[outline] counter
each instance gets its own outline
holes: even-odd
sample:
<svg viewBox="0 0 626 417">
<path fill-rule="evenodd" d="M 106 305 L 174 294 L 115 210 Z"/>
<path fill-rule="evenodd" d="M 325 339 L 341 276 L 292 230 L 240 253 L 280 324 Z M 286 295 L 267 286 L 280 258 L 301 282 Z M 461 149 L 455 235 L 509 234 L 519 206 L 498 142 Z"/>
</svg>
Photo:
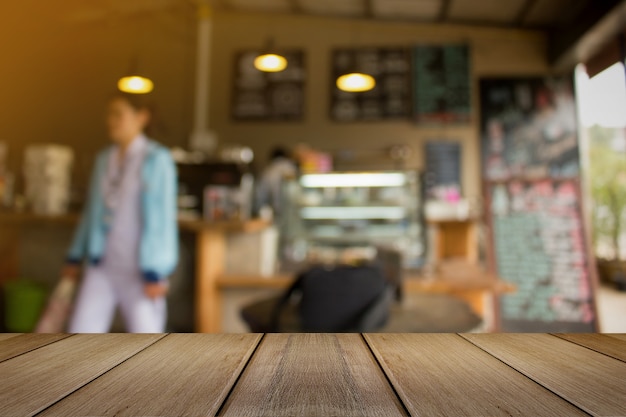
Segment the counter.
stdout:
<svg viewBox="0 0 626 417">
<path fill-rule="evenodd" d="M 230 233 L 254 233 L 262 231 L 268 227 L 268 223 L 260 220 L 220 222 L 192 221 L 185 220 L 179 222 L 181 231 L 191 232 L 195 241 L 193 259 L 194 265 L 193 276 L 194 331 L 202 333 L 218 333 L 223 331 L 224 294 L 233 289 L 268 290 L 282 290 L 287 288 L 295 278 L 291 275 L 279 275 L 269 276 L 228 274 L 225 269 L 226 239 Z M 513 292 L 516 288 L 495 276 L 475 270 L 469 273 L 437 271 L 428 276 L 407 276 L 404 281 L 404 288 L 407 292 L 422 293 L 447 294 L 466 301 L 475 312 L 483 318 L 487 331 L 496 327 L 496 321 L 494 303 L 494 296 Z M 3 278 L 16 276 L 18 255 L 15 253 L 21 224 L 66 224 L 72 227 L 78 220 L 78 215 L 44 216 L 28 213 L 5 213 L 0 213 L 0 224 L 2 228 L 0 239 L 0 284 Z"/>
<path fill-rule="evenodd" d="M 181 231 L 191 232 L 195 237 L 195 257 L 194 324 L 195 332 L 219 332 L 221 328 L 221 305 L 217 287 L 213 284 L 217 278 L 224 275 L 225 243 L 226 236 L 230 233 L 252 233 L 264 230 L 269 224 L 265 221 L 256 219 L 247 221 L 235 221 L 209 222 L 201 220 L 179 220 L 179 227 Z M 29 213 L 0 212 L 0 225 L 2 232 L 0 239 L 0 284 L 5 280 L 17 276 L 18 264 L 17 244 L 20 238 L 20 226 L 24 224 L 34 225 L 59 224 L 74 227 L 78 222 L 79 214 L 71 214 L 55 216 L 48 216 Z"/>
<path fill-rule="evenodd" d="M 91 415 L 106 416 L 142 415 L 165 416 L 295 416 L 299 415 L 382 416 L 575 416 L 626 415 L 626 335 L 574 334 L 250 334 L 238 335 L 174 334 L 33 335 L 0 334 L 0 415 L 41 416 Z"/>
</svg>

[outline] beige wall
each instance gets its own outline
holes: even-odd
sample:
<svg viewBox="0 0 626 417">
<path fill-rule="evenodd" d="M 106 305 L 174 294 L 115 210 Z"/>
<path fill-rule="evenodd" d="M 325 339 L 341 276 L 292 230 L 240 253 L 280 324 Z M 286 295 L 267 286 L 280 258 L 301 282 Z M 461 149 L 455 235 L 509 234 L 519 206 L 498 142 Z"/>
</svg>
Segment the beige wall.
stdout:
<svg viewBox="0 0 626 417">
<path fill-rule="evenodd" d="M 217 11 L 214 17 L 210 120 L 222 143 L 239 143 L 252 146 L 261 165 L 270 147 L 276 144 L 291 145 L 305 141 L 324 150 L 357 149 L 376 158 L 388 144 L 407 143 L 416 151 L 410 166 L 422 167 L 421 146 L 425 140 L 442 138 L 461 141 L 464 145 L 463 172 L 466 194 L 476 196 L 479 192 L 479 165 L 477 113 L 471 126 L 427 128 L 419 127 L 409 121 L 355 123 L 334 123 L 329 118 L 330 54 L 332 48 L 357 44 L 372 46 L 467 42 L 472 46 L 473 77 L 539 74 L 548 72 L 545 37 L 541 33 L 515 30 L 361 21 L 299 16 L 273 16 Z M 85 19 L 61 18 L 54 13 L 54 6 L 38 2 L 25 1 L 0 7 L 0 139 L 10 142 L 14 169 L 25 145 L 34 142 L 56 142 L 73 145 L 78 152 L 77 181 L 82 184 L 96 150 L 107 142 L 102 122 L 105 99 L 114 90 L 116 81 L 127 69 L 133 52 L 139 48 L 140 67 L 157 82 L 154 97 L 164 128 L 160 138 L 168 145 L 186 145 L 192 121 L 195 48 L 195 11 L 186 3 L 165 13 Z M 234 54 L 239 49 L 260 47 L 269 35 L 274 36 L 279 47 L 305 49 L 308 66 L 306 116 L 303 122 L 261 123 L 234 123 L 230 117 L 230 98 Z M 474 94 L 475 110 L 478 97 Z"/>
<path fill-rule="evenodd" d="M 299 142 L 308 142 L 323 150 L 334 151 L 345 149 L 361 150 L 364 155 L 383 155 L 384 148 L 391 144 L 403 143 L 413 146 L 415 158 L 409 163 L 413 167 L 422 167 L 422 144 L 429 139 L 446 139 L 460 141 L 463 145 L 463 177 L 465 193 L 469 196 L 478 196 L 480 180 L 477 111 L 470 126 L 445 126 L 434 128 L 420 127 L 409 121 L 338 123 L 329 119 L 331 48 L 354 45 L 375 46 L 411 45 L 421 43 L 450 43 L 467 42 L 471 47 L 474 85 L 480 76 L 522 75 L 547 73 L 548 69 L 546 58 L 546 39 L 542 34 L 526 31 L 418 24 L 384 23 L 299 16 L 280 16 L 270 17 L 247 14 L 221 12 L 216 15 L 214 41 L 211 121 L 221 140 L 245 144 L 252 147 L 263 162 L 269 149 L 274 143 L 292 146 Z M 306 90 L 306 116 L 303 122 L 279 123 L 254 122 L 250 123 L 237 123 L 230 119 L 230 93 L 232 86 L 233 55 L 240 49 L 261 47 L 269 35 L 275 38 L 277 47 L 305 49 L 308 68 L 308 78 Z M 474 109 L 478 109 L 477 94 L 474 94 Z"/>
<path fill-rule="evenodd" d="M 25 0 L 12 2 L 3 2 L 0 6 L 0 139 L 9 142 L 12 168 L 17 169 L 25 145 L 30 143 L 53 142 L 71 145 L 77 150 L 76 182 L 83 185 L 95 152 L 107 143 L 103 120 L 107 98 L 115 91 L 117 79 L 129 70 L 131 57 L 139 50 L 139 67 L 155 80 L 154 100 L 163 126 L 162 139 L 170 145 L 186 143 L 191 121 L 193 78 L 195 54 L 195 10 L 186 2 L 180 2 L 181 6 L 164 13 L 124 15 L 91 15 L 76 16 L 60 11 L 62 3 Z M 74 2 L 80 10 L 80 3 Z"/>
</svg>

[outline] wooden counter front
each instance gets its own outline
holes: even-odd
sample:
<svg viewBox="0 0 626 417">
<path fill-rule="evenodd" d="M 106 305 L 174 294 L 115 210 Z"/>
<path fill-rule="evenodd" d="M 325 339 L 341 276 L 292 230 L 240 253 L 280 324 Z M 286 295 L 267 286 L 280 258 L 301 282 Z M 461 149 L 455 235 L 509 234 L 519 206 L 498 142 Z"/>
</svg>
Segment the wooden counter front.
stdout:
<svg viewBox="0 0 626 417">
<path fill-rule="evenodd" d="M 140 335 L 136 334 L 66 335 L 0 334 L 0 415 L 13 416 L 281 416 L 551 416 L 626 416 L 626 335 L 570 334 L 310 334 L 243 334 L 239 335 L 169 334 Z"/>
</svg>

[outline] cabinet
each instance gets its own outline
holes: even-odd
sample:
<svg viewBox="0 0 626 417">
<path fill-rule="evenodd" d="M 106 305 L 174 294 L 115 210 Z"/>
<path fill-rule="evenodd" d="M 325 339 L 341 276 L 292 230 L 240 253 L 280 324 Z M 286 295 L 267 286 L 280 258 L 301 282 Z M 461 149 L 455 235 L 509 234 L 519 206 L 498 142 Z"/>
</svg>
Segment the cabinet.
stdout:
<svg viewBox="0 0 626 417">
<path fill-rule="evenodd" d="M 335 260 L 348 251 L 372 251 L 377 245 L 399 250 L 403 256 L 404 268 L 417 268 L 422 266 L 426 255 L 424 226 L 422 212 L 421 185 L 418 173 L 410 171 L 386 171 L 382 172 L 336 172 L 320 174 L 306 174 L 285 184 L 283 196 L 285 209 L 281 221 L 281 248 L 282 260 L 287 263 L 298 263 L 313 259 Z"/>
</svg>

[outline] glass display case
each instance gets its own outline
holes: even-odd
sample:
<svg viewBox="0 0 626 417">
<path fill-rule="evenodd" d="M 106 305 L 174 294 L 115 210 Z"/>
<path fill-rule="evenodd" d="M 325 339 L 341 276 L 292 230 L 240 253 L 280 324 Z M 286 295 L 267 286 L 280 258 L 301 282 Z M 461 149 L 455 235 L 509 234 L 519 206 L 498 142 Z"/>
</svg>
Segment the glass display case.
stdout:
<svg viewBox="0 0 626 417">
<path fill-rule="evenodd" d="M 346 250 L 353 251 L 360 250 L 365 253 L 381 246 L 398 250 L 402 255 L 405 268 L 418 268 L 423 265 L 426 254 L 420 178 L 416 171 L 386 171 L 382 172 L 336 172 L 320 174 L 306 174 L 285 184 L 283 196 L 285 209 L 281 218 L 281 245 L 282 261 L 287 264 L 298 264 L 309 260 L 337 260 Z"/>
</svg>

